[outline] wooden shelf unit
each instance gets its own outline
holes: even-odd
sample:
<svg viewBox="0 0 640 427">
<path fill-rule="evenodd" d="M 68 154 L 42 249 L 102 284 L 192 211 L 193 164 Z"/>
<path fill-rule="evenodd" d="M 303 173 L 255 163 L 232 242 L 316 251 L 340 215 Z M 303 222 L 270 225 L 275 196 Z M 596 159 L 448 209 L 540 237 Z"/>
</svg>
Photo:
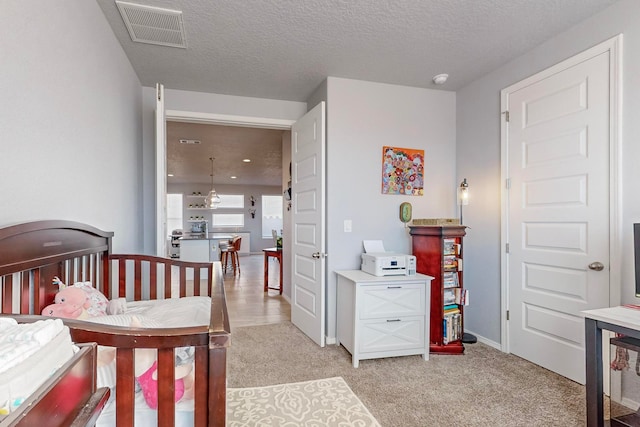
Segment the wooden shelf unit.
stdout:
<svg viewBox="0 0 640 427">
<path fill-rule="evenodd" d="M 430 337 L 430 352 L 441 354 L 464 354 L 464 346 L 462 342 L 464 313 L 462 304 L 456 304 L 460 314 L 456 319 L 457 328 L 459 332 L 455 340 L 446 340 L 444 335 L 445 331 L 444 320 L 445 293 L 445 273 L 454 273 L 457 280 L 456 286 L 446 288 L 451 289 L 459 294 L 464 292 L 462 268 L 463 250 L 463 240 L 466 226 L 456 225 L 432 226 L 410 226 L 410 233 L 412 237 L 412 254 L 416 256 L 417 272 L 434 277 L 431 284 Z M 447 254 L 445 250 L 445 243 L 454 243 L 454 254 Z M 446 265 L 445 260 L 450 260 L 456 264 Z M 451 316 L 447 316 L 447 320 L 451 321 Z"/>
</svg>

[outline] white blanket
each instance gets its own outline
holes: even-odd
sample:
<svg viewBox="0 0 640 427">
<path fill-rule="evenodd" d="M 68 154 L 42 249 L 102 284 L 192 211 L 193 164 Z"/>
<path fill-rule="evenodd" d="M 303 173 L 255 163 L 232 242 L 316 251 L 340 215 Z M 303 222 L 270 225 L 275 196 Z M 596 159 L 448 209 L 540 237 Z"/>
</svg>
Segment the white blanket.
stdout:
<svg viewBox="0 0 640 427">
<path fill-rule="evenodd" d="M 0 374 L 0 416 L 14 410 L 30 395 L 74 355 L 76 348 L 71 342 L 69 329 L 65 327 L 60 319 L 50 319 L 29 324 L 18 324 L 15 319 L 3 318 L 0 322 Z"/>
</svg>

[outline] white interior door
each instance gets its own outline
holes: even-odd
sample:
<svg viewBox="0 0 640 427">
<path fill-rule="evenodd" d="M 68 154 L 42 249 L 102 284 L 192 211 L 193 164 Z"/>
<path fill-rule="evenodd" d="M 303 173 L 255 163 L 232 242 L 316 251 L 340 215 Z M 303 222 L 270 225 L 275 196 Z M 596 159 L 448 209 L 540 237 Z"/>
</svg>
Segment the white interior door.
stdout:
<svg viewBox="0 0 640 427">
<path fill-rule="evenodd" d="M 164 100 L 164 86 L 161 84 L 156 84 L 156 102 L 155 127 L 156 149 L 156 256 L 165 257 L 169 256 L 167 249 L 167 243 L 168 235 L 166 227 L 166 179 L 167 175 L 166 158 L 166 124 Z"/>
<path fill-rule="evenodd" d="M 292 244 L 293 259 L 292 274 L 291 321 L 295 325 L 321 347 L 325 346 L 325 284 L 326 280 L 325 241 L 325 103 L 321 102 L 295 123 L 292 127 L 292 223 L 293 227 Z"/>
<path fill-rule="evenodd" d="M 508 254 L 507 259 L 508 303 L 508 346 L 510 352 L 578 382 L 584 383 L 584 321 L 579 311 L 609 306 L 610 286 L 610 98 L 610 53 L 605 51 L 579 61 L 566 61 L 554 72 L 532 77 L 515 89 L 506 88 L 506 109 L 509 115 L 507 135 L 507 175 L 509 186 L 507 193 Z"/>
</svg>

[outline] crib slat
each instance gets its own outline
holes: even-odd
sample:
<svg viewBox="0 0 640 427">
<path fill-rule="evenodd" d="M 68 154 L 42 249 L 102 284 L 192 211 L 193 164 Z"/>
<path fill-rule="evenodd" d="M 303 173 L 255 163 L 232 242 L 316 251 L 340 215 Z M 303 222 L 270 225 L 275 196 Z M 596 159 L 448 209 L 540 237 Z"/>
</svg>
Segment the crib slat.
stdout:
<svg viewBox="0 0 640 427">
<path fill-rule="evenodd" d="M 133 427 L 134 423 L 134 411 L 133 413 L 135 395 L 134 394 L 135 389 L 134 372 L 134 350 L 129 348 L 117 348 L 116 359 L 117 372 L 116 381 L 116 424 L 120 427 Z"/>
<path fill-rule="evenodd" d="M 40 274 L 40 270 L 36 270 L 33 275 L 33 281 L 35 288 L 33 294 L 33 305 L 35 314 L 39 314 L 43 311 L 39 309 L 41 300 L 44 301 L 44 286 L 40 286 L 40 278 L 43 276 Z"/>
<path fill-rule="evenodd" d="M 158 425 L 164 427 L 173 427 L 175 420 L 175 371 L 174 348 L 158 349 L 158 366 L 157 370 L 158 376 Z"/>
<path fill-rule="evenodd" d="M 27 272 L 27 274 L 21 274 L 21 281 L 20 304 L 20 314 L 29 314 L 29 297 L 30 293 L 29 280 L 30 276 Z M 36 313 L 39 314 L 41 313 Z"/>
<path fill-rule="evenodd" d="M 179 266 L 180 274 L 179 282 L 180 286 L 180 297 L 185 297 L 186 295 L 186 274 L 187 268 L 183 266 Z M 195 271 L 194 274 L 195 276 Z"/>
<path fill-rule="evenodd" d="M 165 280 L 164 287 L 164 298 L 166 299 L 171 298 L 171 265 L 170 263 L 166 263 L 164 264 L 165 268 L 164 279 Z"/>
<path fill-rule="evenodd" d="M 100 289 L 99 284 L 97 279 L 98 259 L 96 255 L 91 255 L 90 261 L 90 265 L 92 265 L 90 277 L 90 279 L 92 283 L 96 289 Z"/>
<path fill-rule="evenodd" d="M 122 257 L 118 262 L 118 275 L 119 297 L 126 297 L 126 260 Z"/>
<path fill-rule="evenodd" d="M 134 301 L 138 301 L 142 300 L 142 283 L 141 279 L 142 275 L 141 268 L 141 263 L 140 259 L 134 259 L 134 277 L 135 281 L 134 292 Z"/>
<path fill-rule="evenodd" d="M 110 275 L 111 270 L 110 261 L 109 257 L 101 254 L 97 254 L 97 271 L 98 277 L 102 278 L 101 283 L 102 291 L 109 301 L 112 297 L 112 293 L 111 274 Z"/>
<path fill-rule="evenodd" d="M 157 278 L 157 273 L 158 263 L 154 261 L 150 261 L 149 263 L 150 267 L 150 299 L 152 300 L 156 300 L 157 298 L 157 285 L 158 287 Z"/>
<path fill-rule="evenodd" d="M 195 346 L 195 372 L 194 377 L 195 381 L 194 388 L 194 427 L 203 427 L 208 425 L 208 421 L 207 417 L 208 409 L 207 399 L 208 393 L 208 382 L 204 380 L 209 377 L 208 356 L 208 348 L 204 346 Z"/>
<path fill-rule="evenodd" d="M 224 427 L 226 416 L 226 371 L 227 359 L 226 348 L 211 348 L 209 351 L 209 405 L 209 426 L 215 426 Z"/>
<path fill-rule="evenodd" d="M 9 314 L 7 313 L 12 313 L 13 285 L 13 275 L 7 275 L 3 276 L 2 289 L 2 313 Z"/>
<path fill-rule="evenodd" d="M 200 296 L 201 292 L 200 286 L 201 278 L 201 269 L 194 269 L 194 281 L 193 279 L 194 285 L 194 296 Z"/>
</svg>

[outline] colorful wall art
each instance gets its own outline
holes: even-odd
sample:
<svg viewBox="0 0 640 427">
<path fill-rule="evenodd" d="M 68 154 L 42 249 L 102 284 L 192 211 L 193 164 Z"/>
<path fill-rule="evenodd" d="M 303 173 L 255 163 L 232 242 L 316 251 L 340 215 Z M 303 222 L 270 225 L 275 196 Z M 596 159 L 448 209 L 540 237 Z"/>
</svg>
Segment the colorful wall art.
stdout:
<svg viewBox="0 0 640 427">
<path fill-rule="evenodd" d="M 382 194 L 394 194 L 419 196 L 423 195 L 424 181 L 424 150 L 412 149 L 385 146 L 383 147 L 382 172 Z"/>
</svg>

